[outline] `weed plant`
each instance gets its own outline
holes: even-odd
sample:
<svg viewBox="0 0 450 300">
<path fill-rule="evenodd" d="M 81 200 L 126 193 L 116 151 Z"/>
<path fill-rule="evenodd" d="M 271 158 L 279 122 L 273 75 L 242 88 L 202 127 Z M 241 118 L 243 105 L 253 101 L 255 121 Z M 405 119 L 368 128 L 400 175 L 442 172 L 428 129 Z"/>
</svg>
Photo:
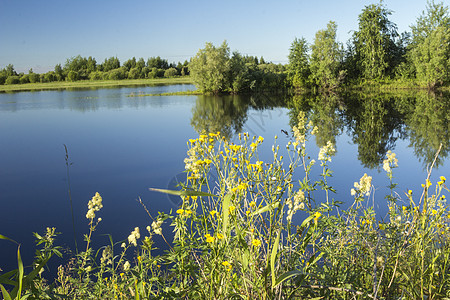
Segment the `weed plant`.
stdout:
<svg viewBox="0 0 450 300">
<path fill-rule="evenodd" d="M 186 180 L 179 191 L 155 190 L 180 196 L 183 201 L 174 214 L 159 213 L 144 231 L 136 227 L 124 241 L 114 242 L 110 236 L 110 243 L 98 249 L 91 248 L 93 233 L 102 221 L 96 216 L 102 208 L 102 197 L 97 193 L 89 202 L 86 217 L 89 222 L 89 230 L 85 237 L 85 248 L 64 265 L 59 267 L 56 280 L 50 283 L 39 275 L 53 254 L 62 255 L 58 247 L 54 245 L 55 229 L 49 227 L 44 235 L 35 234 L 41 249 L 37 249 L 36 262 L 25 271 L 18 246 L 18 269 L 0 275 L 1 288 L 4 299 L 276 299 L 450 299 L 450 278 L 449 215 L 444 192 L 448 190 L 444 175 L 436 184 L 430 181 L 431 168 L 424 182 L 422 195 L 414 195 L 410 190 L 401 195 L 397 192 L 393 173 L 398 164 L 397 156 L 389 151 L 383 165 L 389 181 L 390 194 L 386 196 L 389 212 L 386 217 L 378 217 L 368 200 L 373 196 L 372 176 L 365 174 L 353 186 L 345 200 L 353 199 L 353 203 L 346 211 L 340 208 L 341 203 L 330 197 L 334 190 L 328 183 L 331 172 L 329 165 L 335 152 L 334 145 L 330 142 L 320 150 L 317 160 L 310 160 L 306 150 L 306 137 L 318 130 L 307 123 L 304 113 L 300 113 L 291 140 L 286 146 L 286 158 L 279 154 L 280 147 L 276 141 L 272 148 L 272 158 L 268 161 L 261 161 L 258 150 L 264 142 L 263 137 L 250 137 L 247 133 L 240 134 L 238 143 L 229 142 L 218 133 L 201 134 L 199 138 L 189 140 L 186 162 Z M 171 249 L 162 255 L 156 255 L 153 240 L 154 235 L 162 235 Z M 167 241 L 161 227 L 163 223 L 171 223 L 173 240 Z M 321 176 L 315 179 L 310 176 L 312 168 L 321 168 Z M 296 213 L 302 216 L 302 222 L 294 222 Z"/>
</svg>

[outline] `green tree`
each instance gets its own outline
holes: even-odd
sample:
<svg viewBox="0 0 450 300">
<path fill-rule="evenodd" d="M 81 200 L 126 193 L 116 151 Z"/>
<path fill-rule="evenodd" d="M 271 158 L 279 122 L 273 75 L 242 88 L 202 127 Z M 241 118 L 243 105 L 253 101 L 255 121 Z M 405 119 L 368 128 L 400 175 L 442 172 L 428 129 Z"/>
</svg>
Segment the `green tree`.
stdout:
<svg viewBox="0 0 450 300">
<path fill-rule="evenodd" d="M 136 59 L 134 56 L 133 58 L 126 61 L 123 65 L 126 69 L 128 71 L 132 70 L 131 69 L 136 67 Z"/>
<path fill-rule="evenodd" d="M 225 40 L 220 47 L 216 47 L 211 43 L 206 43 L 205 48 L 199 50 L 195 56 L 190 61 L 189 68 L 192 79 L 194 83 L 201 92 L 210 93 L 219 93 L 225 91 L 229 82 L 227 82 L 227 74 L 229 71 L 230 50 Z"/>
<path fill-rule="evenodd" d="M 335 22 L 331 21 L 327 25 L 327 29 L 318 31 L 315 36 L 314 44 L 311 47 L 312 51 L 311 58 L 311 67 L 310 65 L 312 79 L 316 85 L 323 89 L 331 89 L 336 88 L 343 79 L 346 71 L 340 71 L 340 69 L 343 57 L 343 52 L 342 45 L 336 41 L 336 34 L 337 26 Z"/>
<path fill-rule="evenodd" d="M 295 38 L 291 45 L 290 52 L 288 57 L 289 61 L 288 68 L 288 80 L 294 88 L 299 89 L 307 87 L 310 73 L 309 58 L 308 52 L 309 48 L 306 39 L 303 38 L 299 39 Z"/>
<path fill-rule="evenodd" d="M 426 83 L 429 88 L 433 88 L 449 82 L 450 76 L 448 71 L 450 67 L 450 17 L 448 11 L 448 7 L 443 5 L 442 3 L 436 4 L 433 2 L 428 2 L 427 9 L 417 20 L 415 25 L 411 26 L 412 32 L 412 48 L 410 56 L 416 71 L 416 76 L 419 81 Z"/>
<path fill-rule="evenodd" d="M 387 18 L 392 12 L 384 7 L 381 1 L 379 4 L 373 4 L 365 7 L 358 18 L 359 26 L 359 30 L 354 33 L 353 37 L 354 49 L 356 58 L 356 62 L 359 69 L 359 73 L 366 79 L 379 79 L 383 77 L 394 70 L 393 62 L 396 51 L 396 45 L 395 40 L 398 36 L 396 25 Z"/>
<path fill-rule="evenodd" d="M 103 64 L 101 65 L 100 70 L 106 72 L 108 72 L 112 70 L 120 68 L 120 62 L 118 58 L 116 57 L 111 57 L 107 59 L 106 58 Z"/>
<path fill-rule="evenodd" d="M 177 69 L 175 68 L 170 68 L 166 70 L 165 69 L 164 76 L 164 77 L 168 78 L 173 77 L 177 75 Z"/>
</svg>

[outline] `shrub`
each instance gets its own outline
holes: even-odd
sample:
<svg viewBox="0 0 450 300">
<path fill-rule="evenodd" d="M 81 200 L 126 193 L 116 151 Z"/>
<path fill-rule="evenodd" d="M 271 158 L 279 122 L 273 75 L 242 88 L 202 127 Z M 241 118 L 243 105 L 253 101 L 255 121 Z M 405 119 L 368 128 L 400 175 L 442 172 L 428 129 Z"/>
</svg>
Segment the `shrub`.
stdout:
<svg viewBox="0 0 450 300">
<path fill-rule="evenodd" d="M 174 68 L 170 68 L 166 70 L 165 69 L 164 76 L 164 77 L 169 78 L 171 77 L 175 77 L 177 74 L 177 70 Z"/>
<path fill-rule="evenodd" d="M 14 84 L 18 84 L 20 83 L 20 79 L 19 76 L 8 76 L 5 82 L 5 84 L 10 85 Z"/>
</svg>

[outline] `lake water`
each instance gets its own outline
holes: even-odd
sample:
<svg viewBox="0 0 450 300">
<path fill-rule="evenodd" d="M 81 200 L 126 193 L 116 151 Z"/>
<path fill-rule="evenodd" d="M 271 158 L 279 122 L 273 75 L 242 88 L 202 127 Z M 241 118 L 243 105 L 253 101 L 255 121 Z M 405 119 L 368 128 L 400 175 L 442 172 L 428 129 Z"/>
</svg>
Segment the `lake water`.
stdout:
<svg viewBox="0 0 450 300">
<path fill-rule="evenodd" d="M 388 180 L 380 165 L 388 149 L 398 154 L 399 166 L 394 172 L 399 194 L 411 188 L 417 195 L 426 177 L 426 165 L 432 161 L 440 143 L 443 144 L 440 158 L 432 176 L 433 183 L 441 174 L 450 178 L 448 153 L 449 149 L 450 97 L 422 93 L 397 96 L 375 95 L 355 95 L 339 97 L 297 97 L 290 99 L 274 96 L 236 96 L 216 97 L 194 96 L 162 96 L 128 97 L 132 95 L 167 92 L 195 89 L 190 85 L 126 87 L 111 89 L 44 91 L 0 94 L 0 233 L 22 243 L 21 250 L 26 264 L 30 264 L 34 253 L 34 239 L 32 232 L 44 232 L 46 227 L 56 227 L 62 234 L 57 240 L 57 244 L 74 249 L 64 145 L 68 147 L 70 166 L 69 170 L 78 245 L 82 249 L 82 235 L 88 232 L 87 203 L 97 191 L 102 195 L 104 207 L 97 215 L 103 219 L 94 235 L 95 245 L 105 245 L 109 239 L 102 234 L 111 233 L 115 241 L 124 240 L 137 225 L 142 229 L 152 222 L 137 200 L 139 196 L 154 216 L 160 211 L 168 212 L 177 208 L 177 199 L 149 191 L 149 187 L 174 188 L 174 181 L 182 176 L 187 148 L 186 143 L 189 138 L 196 138 L 200 131 L 220 131 L 232 140 L 236 140 L 235 132 L 245 132 L 265 138 L 262 148 L 263 155 L 269 155 L 274 136 L 279 135 L 278 143 L 282 146 L 290 140 L 281 130 L 289 131 L 300 109 L 306 111 L 310 120 L 319 127 L 319 134 L 309 140 L 307 147 L 311 157 L 317 159 L 318 148 L 329 140 L 335 141 L 337 152 L 330 165 L 334 173 L 329 182 L 338 192 L 332 197 L 347 203 L 351 202 L 350 190 L 364 173 L 371 175 L 376 189 L 374 203 L 381 216 L 386 213 L 385 196 Z M 16 267 L 16 245 L 6 241 L 0 241 L 0 268 L 6 271 Z M 312 175 L 318 177 L 319 165 Z"/>
</svg>

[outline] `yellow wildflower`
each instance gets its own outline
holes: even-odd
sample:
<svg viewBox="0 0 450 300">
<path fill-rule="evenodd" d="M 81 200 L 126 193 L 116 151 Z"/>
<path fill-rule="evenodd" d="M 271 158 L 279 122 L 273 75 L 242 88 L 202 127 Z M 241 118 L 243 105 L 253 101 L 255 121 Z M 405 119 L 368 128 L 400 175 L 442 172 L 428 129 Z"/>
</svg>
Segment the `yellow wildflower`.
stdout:
<svg viewBox="0 0 450 300">
<path fill-rule="evenodd" d="M 256 247 L 260 247 L 261 245 L 261 241 L 258 239 L 253 239 L 252 241 L 252 245 Z"/>
<path fill-rule="evenodd" d="M 224 237 L 224 235 L 220 233 L 218 233 L 217 236 L 218 239 L 223 239 Z"/>
<path fill-rule="evenodd" d="M 319 212 L 315 212 L 314 215 L 314 222 L 317 222 L 320 217 L 322 214 Z"/>
<path fill-rule="evenodd" d="M 218 212 L 214 210 L 212 210 L 211 212 L 210 210 L 210 215 L 213 216 Z"/>
<path fill-rule="evenodd" d="M 206 234 L 205 236 L 207 244 L 208 243 L 213 243 L 215 239 L 214 237 L 209 234 Z"/>
<path fill-rule="evenodd" d="M 440 180 L 444 182 L 446 181 L 446 178 L 444 176 L 440 176 Z"/>
<path fill-rule="evenodd" d="M 255 207 L 256 206 L 256 202 L 254 201 L 252 201 L 249 203 L 250 207 Z"/>
<path fill-rule="evenodd" d="M 184 213 L 184 209 L 179 209 L 175 212 L 178 214 L 183 214 Z"/>
<path fill-rule="evenodd" d="M 142 259 L 142 258 L 143 257 L 139 256 L 137 258 L 140 263 Z"/>
<path fill-rule="evenodd" d="M 230 206 L 229 209 L 229 213 L 232 214 L 233 214 L 236 208 L 235 206 Z"/>
</svg>

